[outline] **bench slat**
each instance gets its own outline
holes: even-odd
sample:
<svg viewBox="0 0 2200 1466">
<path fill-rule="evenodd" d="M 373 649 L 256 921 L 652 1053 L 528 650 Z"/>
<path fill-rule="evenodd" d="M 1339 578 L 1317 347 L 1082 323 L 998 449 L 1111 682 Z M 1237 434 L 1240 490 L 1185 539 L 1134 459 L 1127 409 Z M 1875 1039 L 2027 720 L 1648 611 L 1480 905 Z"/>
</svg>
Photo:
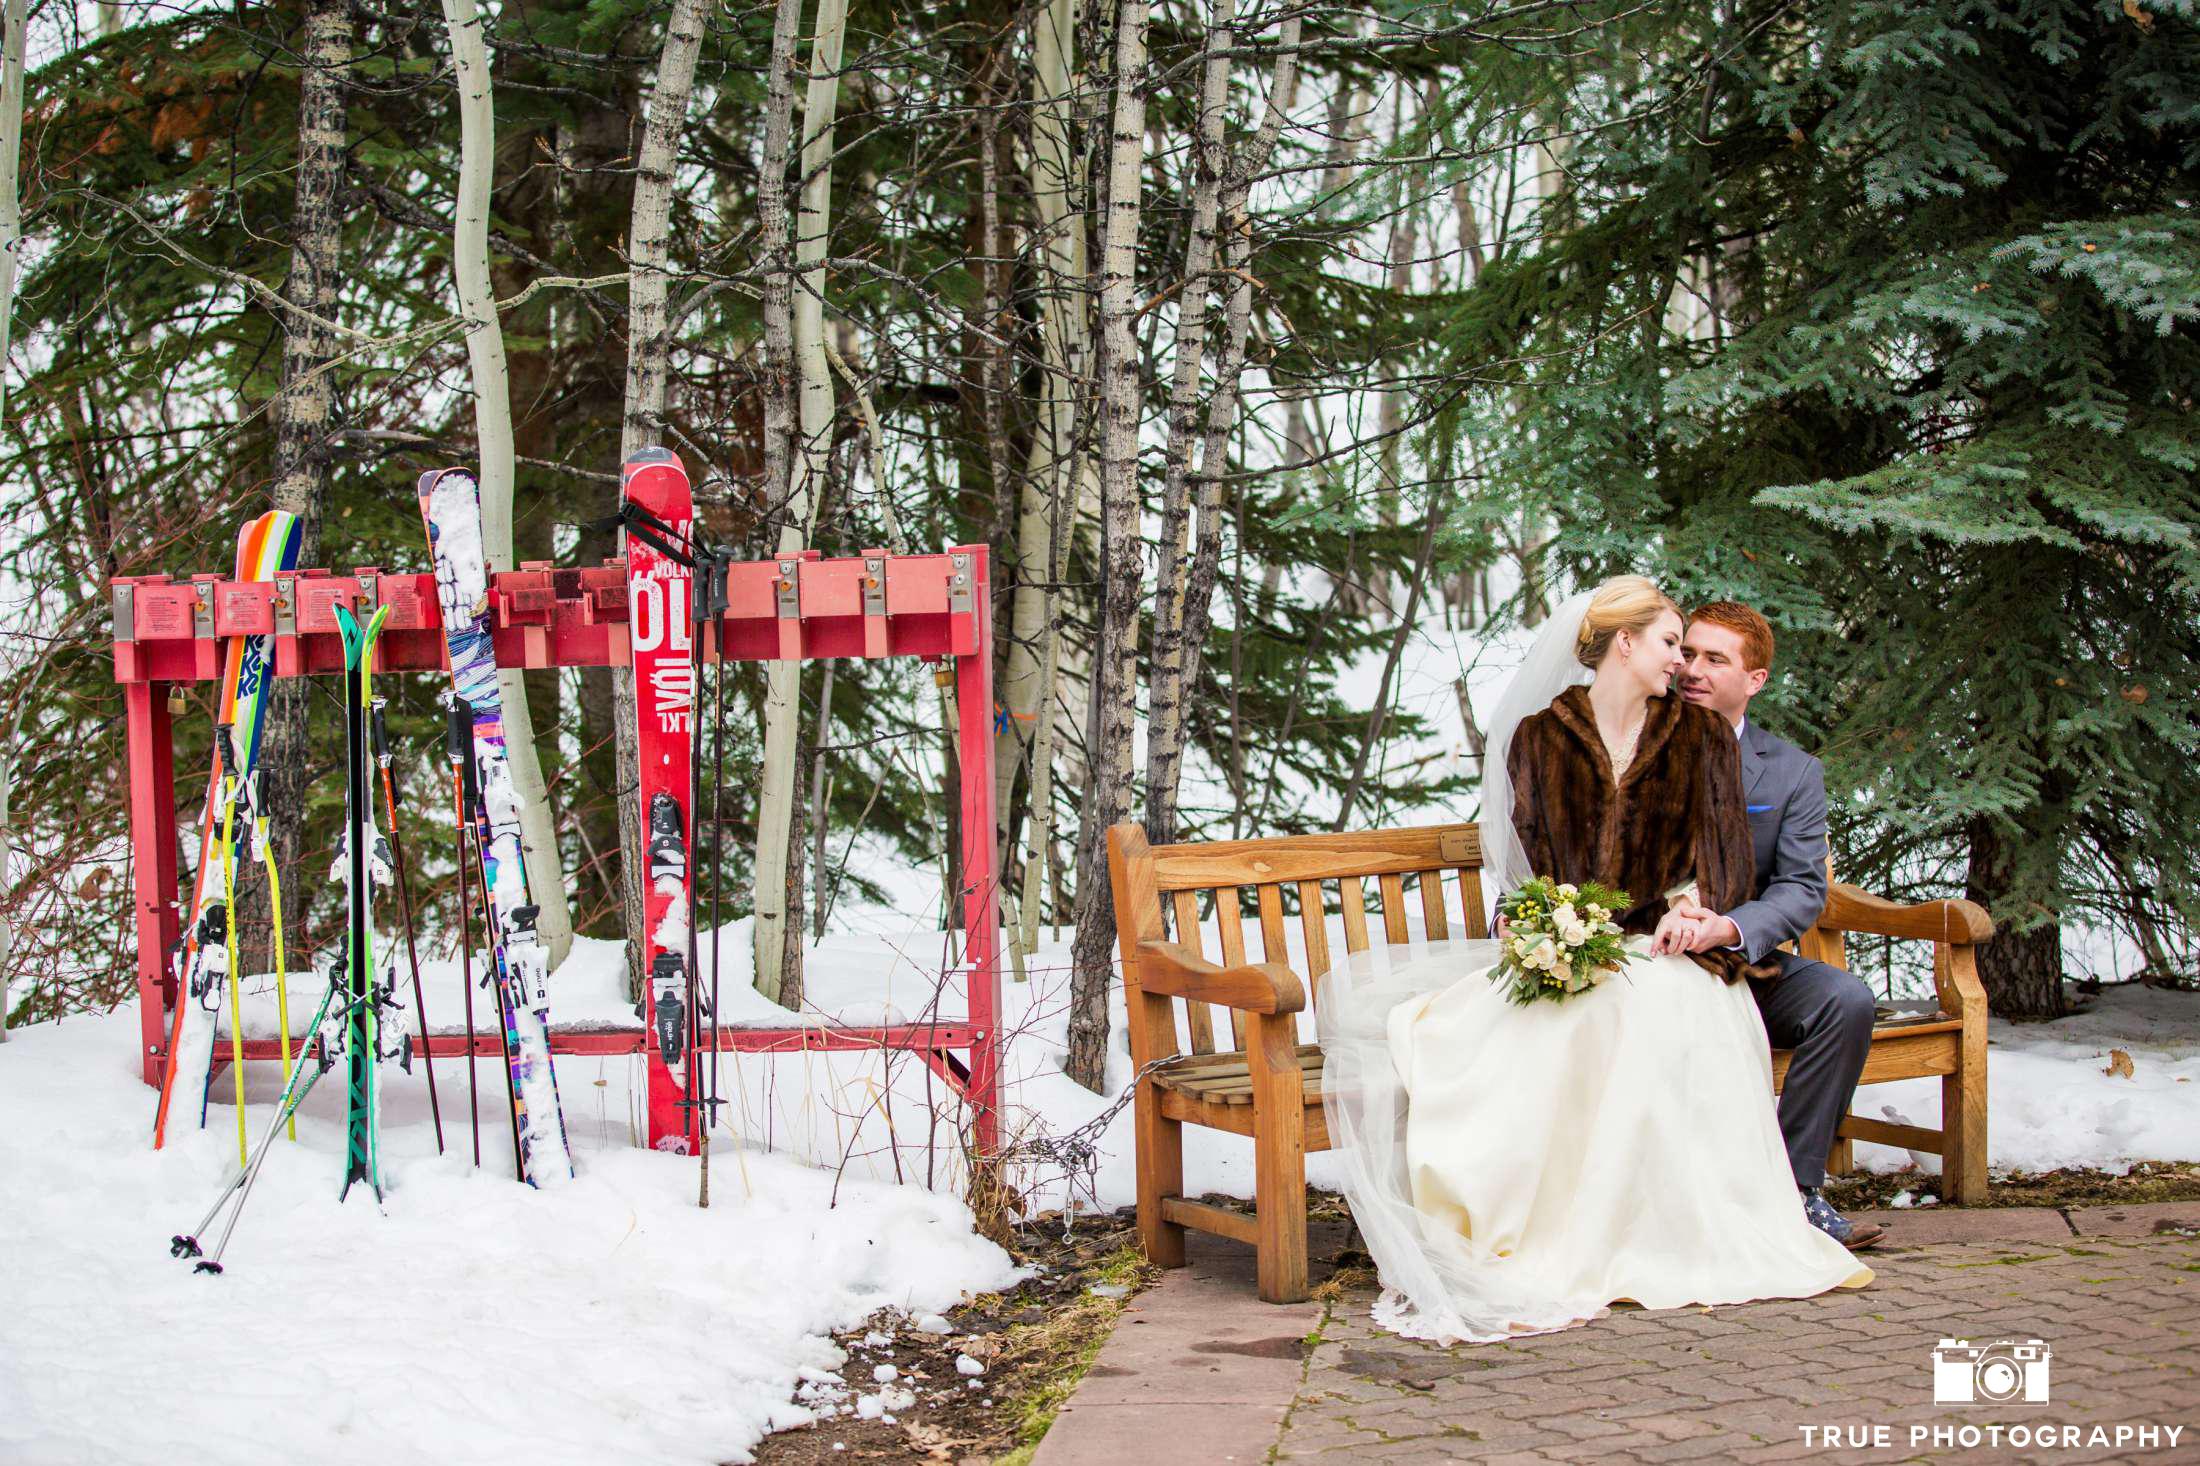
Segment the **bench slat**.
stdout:
<svg viewBox="0 0 2200 1466">
<path fill-rule="evenodd" d="M 1442 872 L 1438 868 L 1420 871 L 1418 881 L 1426 934 L 1431 941 L 1448 938 L 1449 932 L 1443 897 Z"/>
<path fill-rule="evenodd" d="M 1367 950 L 1370 941 L 1365 906 L 1365 894 L 1361 879 L 1355 875 L 1346 875 L 1339 880 L 1342 909 L 1348 952 L 1355 953 Z"/>
<path fill-rule="evenodd" d="M 1202 957 L 1201 932 L 1196 891 L 1186 890 L 1172 894 L 1178 942 Z M 1186 1012 L 1192 1052 L 1199 1054 L 1212 1054 L 1215 1050 L 1214 1035 L 1210 1004 L 1186 998 L 1183 1003 Z"/>
<path fill-rule="evenodd" d="M 1284 838 L 1156 846 L 1151 851 L 1158 888 L 1166 893 L 1177 889 L 1402 873 L 1437 866 L 1480 866 L 1482 858 L 1478 829 L 1472 823 L 1417 828 L 1304 835 Z"/>
<path fill-rule="evenodd" d="M 1385 873 L 1378 878 L 1386 939 L 1393 944 L 1406 943 L 1409 939 L 1409 930 L 1405 915 L 1402 877 L 1395 873 Z"/>
<path fill-rule="evenodd" d="M 1272 963 L 1291 965 L 1284 922 L 1280 886 L 1268 882 L 1256 888 L 1256 899 L 1262 942 L 1263 960 Z"/>
<path fill-rule="evenodd" d="M 1460 867 L 1457 872 L 1464 920 L 1464 929 L 1469 938 L 1487 938 L 1487 920 L 1483 907 L 1483 894 L 1479 869 L 1472 867 Z"/>
<path fill-rule="evenodd" d="M 1236 886 L 1217 886 L 1212 893 L 1213 908 L 1217 919 L 1225 966 L 1244 966 L 1246 961 L 1240 896 Z M 1244 1020 L 1236 1010 L 1227 1010 L 1230 1019 L 1233 1047 L 1242 1049 L 1244 1045 Z"/>
<path fill-rule="evenodd" d="M 1318 881 L 1301 881 L 1298 886 L 1302 938 L 1305 946 L 1309 1001 L 1311 1006 L 1318 987 L 1318 980 L 1329 970 L 1330 962 L 1322 887 Z"/>
</svg>

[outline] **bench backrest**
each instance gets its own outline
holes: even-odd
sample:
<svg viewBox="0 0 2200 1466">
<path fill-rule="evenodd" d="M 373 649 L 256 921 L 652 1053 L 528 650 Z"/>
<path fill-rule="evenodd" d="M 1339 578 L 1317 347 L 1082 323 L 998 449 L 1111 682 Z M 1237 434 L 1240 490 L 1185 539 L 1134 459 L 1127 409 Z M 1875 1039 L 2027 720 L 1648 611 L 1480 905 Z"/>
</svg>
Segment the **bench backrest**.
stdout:
<svg viewBox="0 0 2200 1466">
<path fill-rule="evenodd" d="M 1141 832 L 1127 831 L 1119 852 L 1127 867 L 1124 887 L 1159 908 L 1144 912 L 1117 908 L 1123 951 L 1132 951 L 1139 939 L 1160 936 L 1164 917 L 1173 928 L 1172 939 L 1227 967 L 1254 960 L 1291 964 L 1306 982 L 1310 1000 L 1315 982 L 1332 964 L 1326 912 L 1340 912 L 1347 952 L 1364 951 L 1376 937 L 1393 944 L 1409 940 L 1409 911 L 1418 909 L 1426 938 L 1486 937 L 1479 831 L 1474 823 L 1148 847 Z M 1126 962 L 1125 978 L 1133 1059 L 1140 1066 L 1162 1056 L 1150 1025 L 1139 1022 L 1138 1003 L 1157 1000 L 1138 991 L 1135 963 Z M 1218 1041 L 1212 1004 L 1181 999 L 1182 1032 L 1194 1053 L 1215 1053 Z M 1261 956 L 1248 959 L 1244 927 L 1249 913 L 1260 931 Z M 1228 1048 L 1242 1048 L 1242 1016 L 1227 1009 Z M 1300 930 L 1304 963 L 1292 963 L 1287 932 L 1294 919 Z M 1218 929 L 1220 952 L 1203 950 L 1201 926 L 1209 918 Z"/>
</svg>

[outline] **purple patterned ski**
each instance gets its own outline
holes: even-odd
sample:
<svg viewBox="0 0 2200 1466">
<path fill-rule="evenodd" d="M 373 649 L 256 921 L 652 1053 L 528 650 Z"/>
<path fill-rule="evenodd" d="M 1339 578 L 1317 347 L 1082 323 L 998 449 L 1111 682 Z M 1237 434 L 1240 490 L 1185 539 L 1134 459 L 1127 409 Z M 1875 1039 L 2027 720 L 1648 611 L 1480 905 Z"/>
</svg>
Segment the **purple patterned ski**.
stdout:
<svg viewBox="0 0 2200 1466">
<path fill-rule="evenodd" d="M 509 771 L 488 603 L 488 578 L 481 532 L 478 482 L 470 470 L 448 469 L 426 472 L 417 484 L 431 552 L 456 697 L 471 709 L 475 791 L 470 809 L 481 859 L 495 972 L 501 992 L 512 1083 L 517 1098 L 521 1161 L 526 1180 L 539 1187 L 569 1178 L 573 1173 L 548 1039 L 547 953 L 535 931 L 536 906 L 530 901 L 522 853 L 518 800 Z"/>
</svg>

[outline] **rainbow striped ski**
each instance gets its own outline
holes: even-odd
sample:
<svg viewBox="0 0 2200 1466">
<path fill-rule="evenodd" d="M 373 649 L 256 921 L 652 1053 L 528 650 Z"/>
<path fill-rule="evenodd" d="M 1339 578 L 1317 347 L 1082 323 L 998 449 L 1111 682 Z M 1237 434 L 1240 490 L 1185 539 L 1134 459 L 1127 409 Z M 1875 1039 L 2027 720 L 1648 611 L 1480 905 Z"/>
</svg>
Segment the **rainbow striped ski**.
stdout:
<svg viewBox="0 0 2200 1466">
<path fill-rule="evenodd" d="M 216 748 L 201 823 L 201 842 L 192 907 L 176 965 L 177 991 L 154 1126 L 154 1148 L 162 1148 L 179 1074 L 199 1090 L 200 1124 L 204 1123 L 215 1032 L 215 1015 L 228 971 L 231 915 L 220 875 L 226 855 L 233 865 L 235 831 L 246 820 L 239 804 L 257 778 L 271 670 L 272 636 L 250 635 L 231 639 L 218 707 Z M 278 510 L 265 512 L 246 525 L 238 538 L 235 579 L 264 582 L 298 567 L 302 527 L 298 515 Z M 225 729 L 230 746 L 226 761 L 219 740 Z"/>
<path fill-rule="evenodd" d="M 572 1177 L 573 1172 L 548 1040 L 547 953 L 535 931 L 537 907 L 531 902 L 521 848 L 518 798 L 510 777 L 488 602 L 488 576 L 481 532 L 478 482 L 467 469 L 444 469 L 424 473 L 416 485 L 432 556 L 456 699 L 470 712 L 476 796 L 467 816 L 474 822 L 488 907 L 487 916 L 517 1109 L 521 1168 L 528 1182 L 539 1187 Z"/>
</svg>

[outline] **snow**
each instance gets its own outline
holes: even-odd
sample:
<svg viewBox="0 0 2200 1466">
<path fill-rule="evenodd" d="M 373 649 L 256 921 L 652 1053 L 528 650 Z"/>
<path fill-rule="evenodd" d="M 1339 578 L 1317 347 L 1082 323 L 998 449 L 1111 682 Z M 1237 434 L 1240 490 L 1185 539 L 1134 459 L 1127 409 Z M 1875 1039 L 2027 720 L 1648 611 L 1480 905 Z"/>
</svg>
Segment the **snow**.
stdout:
<svg viewBox="0 0 2200 1466">
<path fill-rule="evenodd" d="M 449 472 L 438 477 L 431 489 L 429 516 L 434 525 L 441 607 L 447 612 L 458 612 L 460 621 L 485 595 L 487 582 L 485 553 L 482 541 L 478 486 L 470 472 Z"/>
<path fill-rule="evenodd" d="M 216 1087 L 206 1129 L 178 1122 L 166 1152 L 147 1147 L 153 1092 L 137 1082 L 134 1010 L 21 1029 L 0 1055 L 0 1174 L 10 1179 L 0 1230 L 12 1284 L 0 1321 L 0 1459 L 34 1463 L 168 1459 L 178 1439 L 220 1461 L 464 1459 L 740 1461 L 763 1433 L 840 1410 L 884 1416 L 909 1407 L 890 1380 L 848 1381 L 830 1334 L 893 1307 L 917 1330 L 945 1328 L 942 1310 L 1018 1275 L 1008 1256 L 975 1236 L 960 1201 L 962 1115 L 937 1078 L 906 1054 L 721 1055 L 727 1110 L 714 1134 L 711 1209 L 695 1207 L 696 1162 L 640 1150 L 640 1058 L 562 1058 L 557 1069 L 578 1178 L 550 1193 L 514 1184 L 499 1063 L 480 1063 L 484 1169 L 470 1165 L 464 1065 L 437 1062 L 449 1154 L 435 1156 L 422 1069 L 385 1069 L 387 1202 L 339 1202 L 342 1085 L 320 1085 L 301 1116 L 297 1145 L 278 1140 L 218 1280 L 167 1256 L 167 1237 L 194 1224 L 235 1164 L 236 1134 L 226 1081 Z M 1989 1049 L 1991 1156 L 1996 1171 L 2088 1165 L 2121 1171 L 2138 1159 L 2200 1161 L 2200 999 L 2128 985 L 2106 988 L 2083 1014 L 2049 1025 L 1995 1024 Z M 860 908 L 810 953 L 808 1023 L 964 1016 L 956 936 Z M 1130 1076 L 1117 990 L 1107 1096 L 1090 1095 L 1059 1072 L 1067 1035 L 1068 932 L 1049 932 L 1024 984 L 1002 978 L 1007 1134 L 1059 1136 L 1107 1109 Z M 1100 1131 L 1089 1178 L 1029 1157 L 1014 1180 L 1037 1207 L 1125 1205 L 1134 1199 L 1131 1111 L 1126 1106 Z M 557 1025 L 636 1027 L 618 945 L 584 940 L 548 983 Z M 1187 1190 L 1250 1196 L 1251 1148 L 1242 1138 L 1187 1129 Z M 739 979 L 750 924 L 722 927 L 726 1021 L 789 1023 Z M 1938 1084 L 1923 1080 L 1866 1088 L 1856 1109 L 1938 1124 Z M 434 1030 L 462 1029 L 459 968 L 449 951 L 422 952 Z M 280 1084 L 274 1065 L 251 1066 L 248 1117 L 257 1131 Z M 247 1032 L 274 1032 L 272 981 L 248 979 Z M 294 975 L 290 1011 L 301 1030 L 319 1001 L 318 977 Z M 1904 1150 L 1859 1145 L 1862 1163 L 1886 1171 L 1912 1164 Z M 2113 1049 L 2131 1056 L 2130 1077 L 2108 1072 Z M 1328 1157 L 1313 1156 L 1309 1179 L 1329 1184 Z M 475 1011 L 486 1032 L 494 1005 L 481 993 Z"/>
<path fill-rule="evenodd" d="M 514 1182 L 499 1063 L 481 1063 L 484 1169 L 471 1166 L 463 1064 L 437 1062 L 449 1154 L 435 1155 L 422 1070 L 384 1069 L 386 1201 L 379 1210 L 361 1189 L 341 1205 L 342 1083 L 320 1084 L 300 1115 L 297 1145 L 277 1139 L 217 1279 L 169 1256 L 168 1237 L 194 1226 L 236 1165 L 236 1131 L 224 1076 L 204 1130 L 179 1121 L 164 1152 L 148 1145 L 154 1097 L 136 1074 L 137 1013 L 128 1007 L 15 1030 L 0 1057 L 0 1174 L 9 1178 L 0 1234 L 11 1277 L 0 1319 L 0 1458 L 12 1463 L 468 1460 L 718 1462 L 745 1460 L 760 1436 L 851 1405 L 837 1374 L 846 1361 L 828 1335 L 890 1307 L 924 1319 L 1020 1276 L 1010 1257 L 977 1236 L 943 1166 L 940 1190 L 892 1182 L 892 1165 L 855 1160 L 839 1175 L 834 1139 L 860 1133 L 836 1067 L 800 1057 L 744 1063 L 787 1116 L 776 1155 L 739 1122 L 721 1125 L 713 1147 L 710 1209 L 696 1208 L 697 1162 L 637 1149 L 604 1109 L 627 1106 L 625 1061 L 563 1059 L 558 1072 L 580 1176 L 551 1193 Z M 603 943 L 550 985 L 609 1009 L 618 949 Z M 256 1139 L 281 1082 L 274 1065 L 251 1066 L 247 1115 Z M 272 1031 L 273 993 L 256 993 L 247 1031 Z M 862 1397 L 871 1410 L 907 1408 L 903 1390 Z M 320 998 L 300 975 L 301 1029 Z M 458 1014 L 455 975 L 439 992 Z"/>
<path fill-rule="evenodd" d="M 2129 984 L 2107 985 L 2084 1013 L 2045 1024 L 1993 1023 L 1988 1037 L 1989 1155 L 1993 1170 L 2041 1171 L 2066 1167 L 2097 1167 L 2121 1174 L 2140 1160 L 2200 1161 L 2200 996 Z M 1941 1119 L 1939 1081 L 1926 1079 L 1867 1086 L 1859 1090 L 1855 1110 L 1876 1115 L 1891 1109 L 1911 1122 L 1938 1129 Z M 1905 1149 L 1858 1142 L 1858 1163 L 1879 1171 L 1899 1170 L 1914 1162 Z M 2108 1073 L 2112 1050 L 2129 1053 L 2134 1070 L 2129 1078 Z"/>
</svg>

